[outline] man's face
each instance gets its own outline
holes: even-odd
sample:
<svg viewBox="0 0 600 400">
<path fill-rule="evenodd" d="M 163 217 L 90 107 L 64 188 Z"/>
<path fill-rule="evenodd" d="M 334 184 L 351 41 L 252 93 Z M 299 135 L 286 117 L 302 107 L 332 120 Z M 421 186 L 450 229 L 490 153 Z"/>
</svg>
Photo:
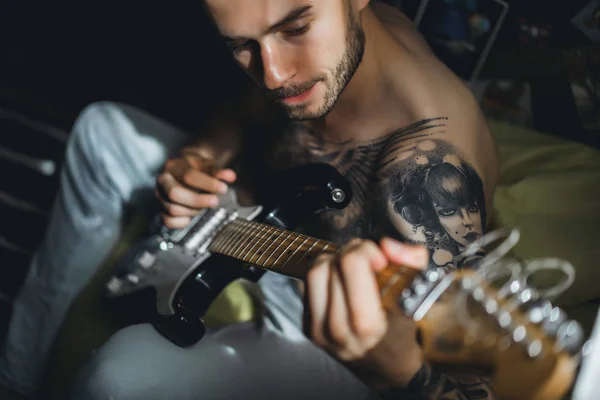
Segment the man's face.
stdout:
<svg viewBox="0 0 600 400">
<path fill-rule="evenodd" d="M 358 20 L 358 8 L 367 1 L 345 0 L 206 0 L 209 11 L 238 64 L 260 85 L 277 99 L 291 119 L 306 120 L 321 117 L 329 112 L 358 67 L 364 52 L 365 36 Z"/>
</svg>

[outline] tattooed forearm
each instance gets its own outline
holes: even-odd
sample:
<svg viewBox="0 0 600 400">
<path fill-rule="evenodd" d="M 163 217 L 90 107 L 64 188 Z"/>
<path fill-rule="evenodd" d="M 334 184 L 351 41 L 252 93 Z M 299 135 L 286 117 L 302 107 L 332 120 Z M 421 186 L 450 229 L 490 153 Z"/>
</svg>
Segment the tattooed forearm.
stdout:
<svg viewBox="0 0 600 400">
<path fill-rule="evenodd" d="M 464 376 L 460 378 L 450 376 L 439 372 L 426 363 L 421 368 L 417 373 L 410 383 L 407 388 L 399 389 L 390 389 L 380 393 L 382 400 L 491 400 L 495 399 L 492 389 L 484 379 L 474 376 Z"/>
</svg>

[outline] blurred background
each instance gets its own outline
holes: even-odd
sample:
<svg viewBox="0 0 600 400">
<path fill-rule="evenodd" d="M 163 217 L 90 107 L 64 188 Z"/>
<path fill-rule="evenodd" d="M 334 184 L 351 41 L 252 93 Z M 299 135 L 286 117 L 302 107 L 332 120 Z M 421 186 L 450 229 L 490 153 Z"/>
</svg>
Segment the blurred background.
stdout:
<svg viewBox="0 0 600 400">
<path fill-rule="evenodd" d="M 204 15 L 199 1 L 168 2 L 62 0 L 50 2 L 3 1 L 0 7 L 0 336 L 5 330 L 12 299 L 26 272 L 31 254 L 42 236 L 54 197 L 66 139 L 76 116 L 89 103 L 102 100 L 122 101 L 143 108 L 186 129 L 192 130 L 222 97 L 234 90 L 244 77 L 228 57 Z M 598 147 L 600 143 L 598 86 L 599 82 L 598 27 L 598 0 L 547 1 L 543 0 L 505 0 L 504 4 L 493 0 L 428 0 L 386 1 L 400 8 L 412 19 L 420 18 L 419 27 L 442 59 L 471 85 L 487 116 Z M 226 81 L 216 76 L 229 76 Z"/>
</svg>

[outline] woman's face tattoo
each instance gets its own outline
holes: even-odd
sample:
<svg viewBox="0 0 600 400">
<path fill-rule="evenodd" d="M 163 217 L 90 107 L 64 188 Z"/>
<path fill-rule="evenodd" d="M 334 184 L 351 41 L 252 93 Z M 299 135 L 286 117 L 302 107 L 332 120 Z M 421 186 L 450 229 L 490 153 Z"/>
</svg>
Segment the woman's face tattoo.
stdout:
<svg viewBox="0 0 600 400">
<path fill-rule="evenodd" d="M 474 203 L 466 207 L 443 208 L 434 203 L 434 207 L 439 217 L 441 225 L 454 241 L 465 247 L 479 238 L 482 234 L 481 214 L 478 205 Z"/>
<path fill-rule="evenodd" d="M 481 237 L 485 226 L 485 203 L 482 182 L 472 166 L 465 162 L 454 147 L 445 141 L 437 139 L 427 139 L 421 141 L 417 140 L 409 155 L 396 160 L 387 170 L 388 201 L 397 215 L 394 225 L 408 240 L 423 243 L 430 249 L 432 263 L 438 266 L 459 265 L 454 258 L 469 245 Z"/>
</svg>

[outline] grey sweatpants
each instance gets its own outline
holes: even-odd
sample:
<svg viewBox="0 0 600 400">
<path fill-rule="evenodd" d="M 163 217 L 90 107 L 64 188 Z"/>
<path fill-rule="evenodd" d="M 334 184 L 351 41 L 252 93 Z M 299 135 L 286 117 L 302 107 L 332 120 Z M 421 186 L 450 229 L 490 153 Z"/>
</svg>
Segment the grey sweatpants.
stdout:
<svg viewBox="0 0 600 400">
<path fill-rule="evenodd" d="M 156 176 L 166 160 L 182 146 L 185 136 L 175 128 L 137 109 L 115 103 L 96 103 L 85 109 L 76 122 L 68 144 L 59 192 L 45 239 L 36 253 L 24 285 L 15 302 L 9 333 L 0 354 L 0 384 L 26 394 L 32 394 L 37 388 L 52 344 L 72 302 L 111 250 L 118 235 L 122 215 L 126 206 L 146 208 L 150 213 Z M 137 325 L 118 332 L 99 350 L 81 372 L 73 390 L 72 399 L 124 399 L 165 400 L 250 398 L 307 399 L 359 399 L 371 397 L 370 391 L 346 369 L 304 337 L 301 331 L 302 301 L 288 279 L 268 273 L 261 280 L 267 311 L 263 322 L 239 324 L 211 332 L 196 346 L 186 349 L 177 348 L 161 336 L 149 325 Z"/>
</svg>

